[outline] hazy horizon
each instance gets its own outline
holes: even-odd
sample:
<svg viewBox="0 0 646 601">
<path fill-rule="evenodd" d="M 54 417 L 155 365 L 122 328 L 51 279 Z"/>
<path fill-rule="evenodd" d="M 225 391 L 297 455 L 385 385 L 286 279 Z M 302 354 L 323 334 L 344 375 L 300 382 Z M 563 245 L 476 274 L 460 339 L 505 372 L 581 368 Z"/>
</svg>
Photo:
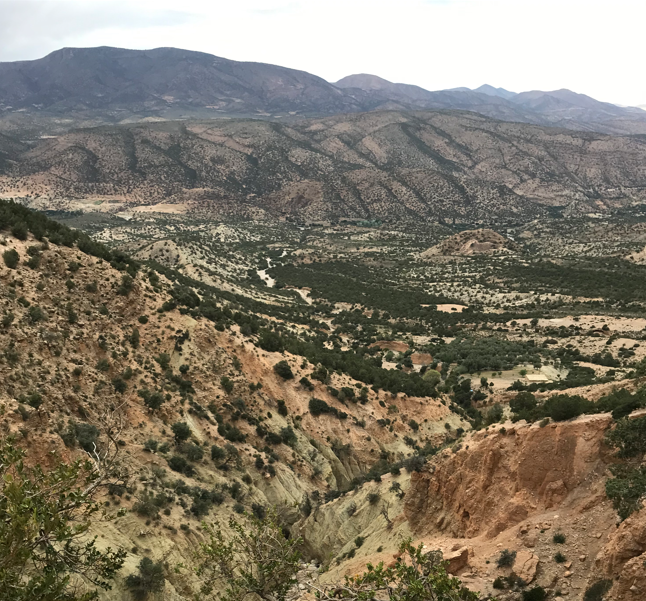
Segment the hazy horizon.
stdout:
<svg viewBox="0 0 646 601">
<path fill-rule="evenodd" d="M 473 89 L 485 84 L 517 92 L 567 88 L 602 101 L 631 106 L 646 105 L 646 85 L 639 76 L 643 53 L 640 25 L 646 15 L 646 6 L 635 0 L 599 1 L 557 0 L 435 0 L 367 1 L 241 0 L 234 5 L 219 1 L 184 0 L 180 7 L 170 0 L 0 0 L 0 61 L 34 60 L 60 48 L 110 46 L 146 50 L 164 46 L 199 51 L 238 61 L 263 62 L 306 71 L 333 83 L 348 75 L 365 73 L 431 90 L 465 87 Z"/>
</svg>

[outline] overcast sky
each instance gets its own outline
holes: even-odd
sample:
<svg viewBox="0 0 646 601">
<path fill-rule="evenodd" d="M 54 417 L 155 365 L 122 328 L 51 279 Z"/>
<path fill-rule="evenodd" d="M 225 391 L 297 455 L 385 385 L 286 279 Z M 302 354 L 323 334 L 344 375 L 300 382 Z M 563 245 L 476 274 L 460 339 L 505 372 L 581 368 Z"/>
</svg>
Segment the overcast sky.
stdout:
<svg viewBox="0 0 646 601">
<path fill-rule="evenodd" d="M 415 84 L 433 90 L 462 86 L 473 88 L 485 83 L 515 91 L 568 88 L 604 101 L 633 105 L 646 104 L 646 35 L 646 0 L 243 0 L 0 0 L 0 61 L 35 59 L 64 46 L 114 46 L 140 49 L 171 46 L 207 52 L 231 59 L 259 61 L 305 70 L 333 82 L 352 73 L 374 73 L 392 81 Z"/>
</svg>

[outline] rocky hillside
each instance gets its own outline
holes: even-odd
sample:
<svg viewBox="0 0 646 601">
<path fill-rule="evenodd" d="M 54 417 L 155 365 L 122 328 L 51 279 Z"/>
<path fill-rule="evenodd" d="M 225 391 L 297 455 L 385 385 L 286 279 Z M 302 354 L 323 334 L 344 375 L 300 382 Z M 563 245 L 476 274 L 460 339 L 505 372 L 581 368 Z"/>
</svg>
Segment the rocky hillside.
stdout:
<svg viewBox="0 0 646 601">
<path fill-rule="evenodd" d="M 301 357 L 260 349 L 250 331 L 235 322 L 270 325 L 262 313 L 252 316 L 236 302 L 203 298 L 200 311 L 186 309 L 200 298 L 161 275 L 142 269 L 125 257 L 79 238 L 77 245 L 67 229 L 42 220 L 35 225 L 40 241 L 14 225 L 15 235 L 2 232 L 0 358 L 0 432 L 14 436 L 29 450 L 29 462 L 50 465 L 59 457 L 66 461 L 101 447 L 108 429 L 118 436 L 123 481 L 104 498 L 107 504 L 127 511 L 113 522 L 97 525 L 96 532 L 106 544 L 129 550 L 123 575 L 134 571 L 143 555 L 170 565 L 191 565 L 194 545 L 200 539 L 199 520 L 277 506 L 285 523 L 294 525 L 308 506 L 314 508 L 360 482 L 375 464 L 404 461 L 413 453 L 404 438 L 412 434 L 421 441 L 437 443 L 445 439 L 447 430 L 469 427 L 439 399 L 414 398 L 365 390 L 365 401 L 350 403 L 338 399 L 338 391 L 358 384 L 340 372 L 331 374 L 324 383 L 310 379 L 314 367 Z M 167 573 L 169 599 L 191 599 L 199 586 L 191 572 Z M 122 579 L 107 599 L 120 599 L 124 596 Z M 282 360 L 291 367 L 291 377 L 273 367 Z M 327 409 L 320 412 L 310 410 L 313 396 Z M 185 424 L 186 435 L 178 438 L 173 424 Z M 413 414 L 420 424 L 414 432 L 407 423 Z M 3 205 L 0 215 L 3 225 L 8 216 Z"/>
<path fill-rule="evenodd" d="M 62 114 L 75 111 L 110 110 L 124 110 L 134 113 L 149 113 L 176 105 L 184 107 L 198 107 L 226 113 L 289 112 L 328 114 L 358 109 L 359 104 L 322 79 L 305 72 L 263 63 L 239 62 L 203 53 L 171 48 L 160 48 L 142 51 L 107 47 L 93 48 L 64 48 L 38 60 L 0 64 L 0 103 L 13 109 L 38 107 L 42 110 Z"/>
<path fill-rule="evenodd" d="M 288 125 L 249 120 L 151 124 L 128 127 L 81 130 L 41 142 L 29 152 L 14 151 L 10 170 L 0 178 L 1 195 L 40 197 L 37 208 L 67 208 L 65 198 L 85 199 L 95 211 L 98 200 L 108 201 L 103 207 L 119 210 L 124 203 L 135 205 L 171 202 L 195 210 L 261 218 L 287 217 L 303 221 L 346 218 L 375 218 L 391 221 L 418 219 L 470 221 L 526 220 L 545 211 L 542 205 L 577 206 L 577 211 L 594 212 L 643 200 L 646 193 L 646 145 L 640 137 L 612 137 L 496 121 L 468 113 L 424 112 L 380 112 L 305 121 Z"/>
<path fill-rule="evenodd" d="M 603 488 L 610 468 L 618 459 L 606 444 L 606 434 L 617 423 L 610 414 L 585 415 L 565 421 L 500 422 L 475 432 L 446 395 L 418 397 L 368 387 L 346 374 L 342 365 L 329 371 L 277 346 L 277 333 L 295 332 L 305 345 L 317 323 L 301 324 L 295 314 L 198 284 L 166 269 L 163 274 L 19 206 L 1 202 L 0 325 L 0 432 L 14 436 L 28 452 L 29 462 L 47 465 L 85 455 L 101 445 L 109 431 L 117 443 L 120 481 L 107 490 L 101 501 L 120 515 L 112 522 L 97 522 L 94 531 L 102 544 L 127 550 L 126 564 L 105 600 L 129 599 L 124 580 L 145 556 L 164 564 L 164 600 L 192 600 L 201 583 L 191 569 L 194 548 L 203 538 L 199 521 L 223 520 L 244 510 L 260 514 L 275 505 L 286 528 L 302 537 L 306 560 L 293 599 L 304 597 L 308 582 L 332 583 L 363 570 L 367 562 L 394 562 L 400 540 L 408 538 L 443 552 L 450 572 L 459 576 L 469 588 L 510 601 L 539 588 L 555 599 L 583 600 L 587 591 L 611 588 L 606 601 L 637 601 L 646 589 L 644 517 L 638 498 L 632 514 L 617 528 L 617 515 Z"/>
</svg>

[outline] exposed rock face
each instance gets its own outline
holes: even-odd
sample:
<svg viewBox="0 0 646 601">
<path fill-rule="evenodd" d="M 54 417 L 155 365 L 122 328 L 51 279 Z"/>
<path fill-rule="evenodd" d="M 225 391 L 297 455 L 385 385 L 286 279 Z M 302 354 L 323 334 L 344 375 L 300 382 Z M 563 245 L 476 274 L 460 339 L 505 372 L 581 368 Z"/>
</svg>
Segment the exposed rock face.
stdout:
<svg viewBox="0 0 646 601">
<path fill-rule="evenodd" d="M 646 510 L 642 509 L 632 515 L 622 523 L 596 558 L 595 564 L 598 571 L 598 576 L 615 580 L 611 593 L 611 598 L 618 600 L 640 600 L 646 598 Z"/>
<path fill-rule="evenodd" d="M 585 501 L 588 508 L 604 496 L 598 477 L 604 473 L 605 465 L 602 455 L 602 439 L 612 419 L 608 415 L 582 417 L 574 421 L 548 425 L 543 428 L 537 425 L 518 425 L 505 431 L 501 428 L 477 433 L 468 447 L 454 454 L 447 451 L 430 463 L 424 472 L 412 474 L 411 486 L 405 500 L 405 514 L 414 532 L 421 534 L 444 531 L 456 536 L 474 537 L 482 534 L 493 537 L 532 514 L 566 503 L 572 505 Z M 593 478 L 585 480 L 593 474 L 597 476 L 596 489 Z"/>
</svg>

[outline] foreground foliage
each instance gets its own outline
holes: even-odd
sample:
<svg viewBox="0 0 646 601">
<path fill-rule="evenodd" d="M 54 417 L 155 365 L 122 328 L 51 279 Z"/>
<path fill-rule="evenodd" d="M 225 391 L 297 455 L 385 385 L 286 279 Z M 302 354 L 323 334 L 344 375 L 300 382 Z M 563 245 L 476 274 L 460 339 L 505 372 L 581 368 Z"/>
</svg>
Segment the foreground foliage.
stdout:
<svg viewBox="0 0 646 601">
<path fill-rule="evenodd" d="M 225 532 L 217 521 L 214 525 L 203 524 L 203 529 L 208 537 L 208 542 L 201 543 L 197 555 L 197 573 L 203 580 L 202 595 L 224 601 L 241 601 L 253 593 L 265 601 L 283 601 L 291 587 L 296 583 L 295 576 L 299 568 L 300 556 L 298 549 L 301 540 L 286 538 L 275 511 L 269 511 L 266 516 L 261 518 L 244 514 L 244 518 L 240 521 L 232 517 L 228 522 L 229 532 Z M 216 587 L 222 580 L 227 588 L 218 591 Z"/>
<path fill-rule="evenodd" d="M 24 463 L 25 452 L 14 445 L 14 440 L 5 439 L 0 445 L 0 598 L 4 601 L 89 601 L 98 597 L 96 587 L 108 590 L 112 579 L 123 564 L 126 552 L 109 549 L 102 551 L 95 546 L 96 539 L 87 537 L 91 517 L 97 515 L 100 510 L 93 497 L 101 477 L 91 461 L 77 461 L 68 465 L 62 463 L 51 469 L 44 470 L 39 466 L 29 468 Z M 80 593 L 71 580 L 72 574 L 79 576 L 92 590 Z"/>
<path fill-rule="evenodd" d="M 464 587 L 459 579 L 447 574 L 441 552 L 437 551 L 423 552 L 423 544 L 415 548 L 408 539 L 402 542 L 399 549 L 399 557 L 394 567 L 385 567 L 382 561 L 376 567 L 368 563 L 366 572 L 362 575 L 346 576 L 344 584 L 326 588 L 314 587 L 316 597 L 322 601 L 332 601 L 336 599 L 344 599 L 360 601 L 367 601 L 377 598 L 386 598 L 392 601 L 477 601 L 479 595 Z"/>
</svg>

